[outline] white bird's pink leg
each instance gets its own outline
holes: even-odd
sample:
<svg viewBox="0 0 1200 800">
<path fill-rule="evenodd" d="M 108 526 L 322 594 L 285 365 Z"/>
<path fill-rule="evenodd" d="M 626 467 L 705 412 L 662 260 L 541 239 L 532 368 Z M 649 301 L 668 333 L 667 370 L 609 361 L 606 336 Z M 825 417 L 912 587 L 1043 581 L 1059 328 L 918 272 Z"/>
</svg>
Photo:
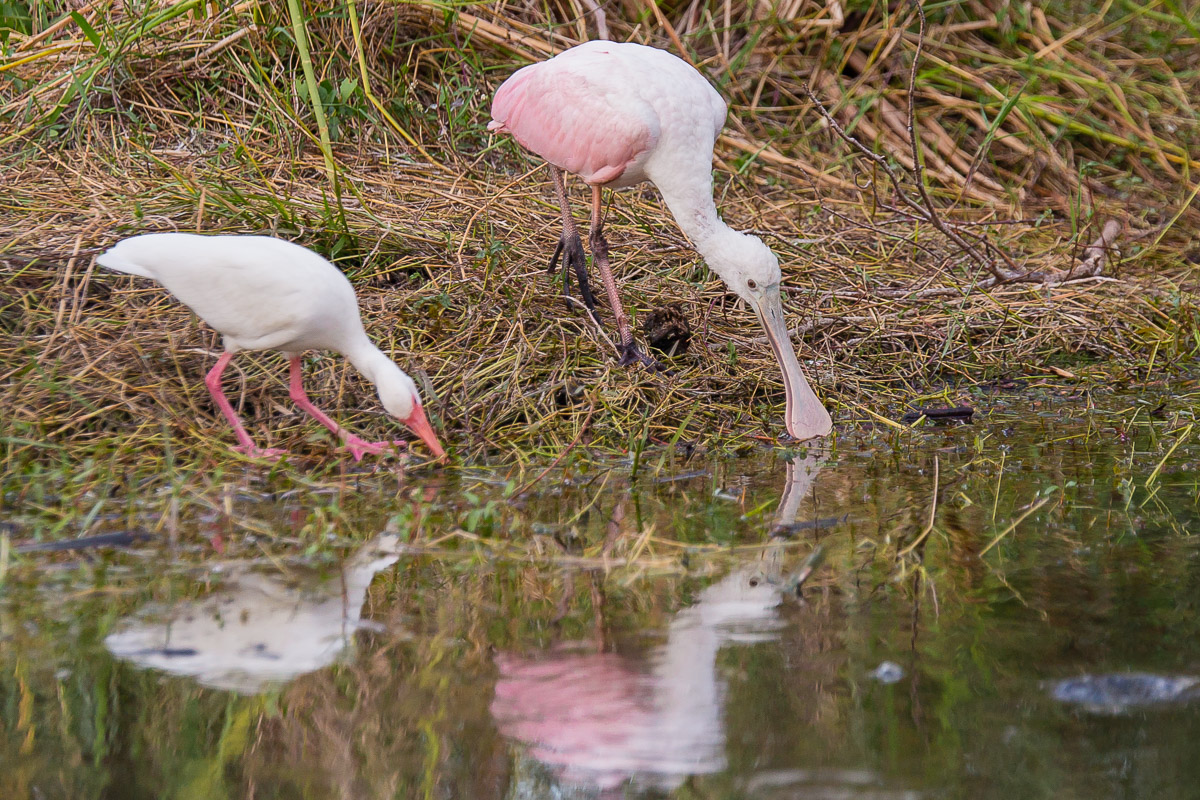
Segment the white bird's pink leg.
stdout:
<svg viewBox="0 0 1200 800">
<path fill-rule="evenodd" d="M 335 434 L 339 436 L 356 461 L 360 461 L 366 453 L 378 455 L 391 446 L 401 447 L 407 446 L 407 442 L 401 440 L 370 443 L 361 439 L 340 426 L 310 401 L 303 387 L 300 358 L 296 357 L 289 360 L 290 370 L 290 397 L 299 407 Z"/>
<path fill-rule="evenodd" d="M 240 445 L 234 449 L 252 457 L 259 457 L 273 459 L 287 452 L 285 450 L 272 448 L 260 449 L 253 442 L 221 388 L 221 378 L 224 370 L 231 361 L 234 353 L 225 351 L 205 377 L 205 383 L 217 405 L 226 419 L 233 428 Z"/>
<path fill-rule="evenodd" d="M 580 287 L 580 294 L 588 311 L 596 323 L 600 324 L 590 286 L 585 257 L 579 232 L 570 211 L 563 172 L 553 165 L 549 165 L 562 215 L 563 231 L 549 266 L 549 272 L 555 272 L 560 256 L 564 256 L 564 293 L 570 297 L 570 277 L 572 270 L 577 277 Z"/>
<path fill-rule="evenodd" d="M 623 308 L 613 274 L 610 267 L 608 243 L 603 233 L 602 218 L 602 189 L 598 186 L 592 186 L 592 211 L 589 241 L 594 261 L 598 267 L 610 304 L 615 316 L 620 342 L 621 356 L 619 366 L 626 366 L 637 361 L 652 369 L 660 369 L 658 362 L 642 353 L 634 342 L 632 330 Z"/>
</svg>

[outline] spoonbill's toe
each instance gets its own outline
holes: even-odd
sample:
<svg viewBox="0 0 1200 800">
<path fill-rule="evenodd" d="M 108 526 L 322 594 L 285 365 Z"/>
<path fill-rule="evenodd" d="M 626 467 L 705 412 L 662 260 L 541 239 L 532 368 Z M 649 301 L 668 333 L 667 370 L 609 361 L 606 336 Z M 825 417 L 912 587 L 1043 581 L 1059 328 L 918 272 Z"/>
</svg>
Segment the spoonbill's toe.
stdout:
<svg viewBox="0 0 1200 800">
<path fill-rule="evenodd" d="M 560 256 L 563 256 L 564 268 L 563 272 L 564 294 L 565 298 L 571 298 L 571 277 L 573 272 L 578 282 L 583 303 L 597 325 L 601 324 L 591 287 L 587 269 L 587 262 L 579 233 L 570 234 L 564 233 L 557 246 L 549 267 L 548 272 L 552 273 L 556 271 Z M 567 311 L 574 310 L 571 301 L 566 299 Z"/>
<path fill-rule="evenodd" d="M 640 363 L 647 368 L 654 372 L 667 371 L 658 361 L 643 353 L 635 343 L 629 342 L 628 344 L 620 345 L 619 350 L 621 356 L 618 362 L 618 366 L 624 367 Z"/>
</svg>

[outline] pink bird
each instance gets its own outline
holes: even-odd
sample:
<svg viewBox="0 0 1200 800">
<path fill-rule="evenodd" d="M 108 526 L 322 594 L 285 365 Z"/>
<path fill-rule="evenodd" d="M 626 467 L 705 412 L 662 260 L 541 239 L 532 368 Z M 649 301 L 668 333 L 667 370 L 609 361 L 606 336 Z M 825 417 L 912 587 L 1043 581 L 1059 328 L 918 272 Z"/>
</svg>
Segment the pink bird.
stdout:
<svg viewBox="0 0 1200 800">
<path fill-rule="evenodd" d="M 546 61 L 519 69 L 502 84 L 494 98 L 489 130 L 512 134 L 520 144 L 549 162 L 563 221 L 563 232 L 551 263 L 551 271 L 565 253 L 564 270 L 575 270 L 586 305 L 594 312 L 580 235 L 569 209 L 563 171 L 579 175 L 593 189 L 589 243 L 614 314 L 621 342 L 621 366 L 638 361 L 655 364 L 637 348 L 612 275 L 602 224 L 602 188 L 625 188 L 649 180 L 659 189 L 677 222 L 713 271 L 755 310 L 781 368 L 786 392 L 785 424 L 790 435 L 799 440 L 826 435 L 832 430 L 832 419 L 807 382 L 790 342 L 780 299 L 781 273 L 776 255 L 757 237 L 733 230 L 720 218 L 712 196 L 712 146 L 725 123 L 727 108 L 722 98 L 696 69 L 666 51 L 633 43 L 590 41 L 567 50 Z M 564 281 L 569 293 L 569 272 Z"/>
</svg>

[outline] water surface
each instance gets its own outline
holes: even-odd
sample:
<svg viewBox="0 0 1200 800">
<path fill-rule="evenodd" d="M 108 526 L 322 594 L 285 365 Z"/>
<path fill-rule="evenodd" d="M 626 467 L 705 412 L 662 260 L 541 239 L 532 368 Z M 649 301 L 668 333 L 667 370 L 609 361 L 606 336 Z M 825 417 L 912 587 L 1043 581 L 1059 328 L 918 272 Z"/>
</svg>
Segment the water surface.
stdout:
<svg viewBox="0 0 1200 800">
<path fill-rule="evenodd" d="M 159 538 L 121 550 L 25 554 L 7 571 L 0 608 L 0 794 L 7 798 L 554 798 L 569 797 L 788 798 L 1195 797 L 1200 710 L 1186 689 L 1199 672 L 1196 445 L 1187 418 L 1154 419 L 1133 404 L 1113 411 L 1050 409 L 904 433 L 888 428 L 846 434 L 824 449 L 757 449 L 738 459 L 649 448 L 638 461 L 577 454 L 520 499 L 506 497 L 516 481 L 506 468 L 357 474 L 315 481 L 238 471 L 175 498 L 101 500 L 88 532 L 150 526 Z M 1073 703 L 1094 677 L 1144 674 L 1180 691 L 1165 703 Z M 55 499 L 49 490 L 34 504 L 11 492 L 6 512 L 19 542 L 42 535 Z M 795 571 L 818 546 L 824 562 L 795 593 Z M 1075 694 L 1055 691 L 1055 681 L 1082 678 Z"/>
</svg>

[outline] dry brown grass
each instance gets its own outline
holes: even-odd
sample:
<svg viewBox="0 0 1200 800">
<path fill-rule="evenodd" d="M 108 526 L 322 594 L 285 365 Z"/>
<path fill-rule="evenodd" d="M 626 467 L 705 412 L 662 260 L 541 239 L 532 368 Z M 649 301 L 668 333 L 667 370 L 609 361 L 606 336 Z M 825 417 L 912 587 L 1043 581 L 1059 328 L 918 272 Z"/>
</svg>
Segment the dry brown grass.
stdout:
<svg viewBox="0 0 1200 800">
<path fill-rule="evenodd" d="M 199 380 L 219 349 L 218 339 L 157 287 L 94 270 L 93 255 L 124 235 L 153 230 L 273 232 L 330 254 L 353 277 L 370 334 L 425 386 L 432 410 L 459 452 L 528 459 L 556 453 L 583 433 L 583 440 L 619 449 L 645 437 L 736 447 L 739 437 L 777 434 L 783 389 L 751 313 L 732 304 L 690 249 L 651 188 L 619 193 L 607 213 L 615 264 L 632 313 L 681 300 L 698 334 L 671 379 L 615 366 L 611 345 L 582 314 L 569 312 L 544 270 L 558 232 L 545 169 L 484 130 L 490 94 L 512 68 L 596 34 L 574 2 L 539 4 L 507 1 L 451 8 L 429 3 L 358 3 L 362 48 L 375 106 L 364 93 L 346 4 L 311 4 L 304 20 L 333 131 L 334 181 L 327 173 L 284 5 L 246 2 L 197 20 L 195 8 L 169 19 L 159 2 L 137 17 L 113 2 L 90 2 L 55 26 L 9 37 L 0 79 L 9 83 L 0 110 L 6 192 L 0 224 L 0 369 L 7 455 L 120 440 L 134 449 L 158 450 L 165 435 L 218 454 L 228 438 Z M 829 131 L 802 91 L 806 82 L 849 132 L 902 170 L 913 161 L 904 119 L 916 29 L 910 10 L 870 8 L 834 26 L 829 7 L 799 0 L 778 4 L 668 3 L 657 10 L 632 0 L 605 4 L 610 35 L 670 47 L 677 41 L 731 101 L 730 121 L 717 153 L 719 206 L 732 225 L 763 232 L 782 259 L 801 359 L 839 423 L 896 416 L 902 405 L 958 393 L 981 381 L 1031 373 L 1086 386 L 1144 380 L 1190 362 L 1198 343 L 1195 288 L 1198 59 L 1185 26 L 1129 10 L 1101 17 L 1086 8 L 1055 17 L 963 1 L 932 15 L 912 98 L 932 204 L 964 235 L 983 234 L 1023 272 L 1069 270 L 1107 218 L 1124 222 L 1120 248 L 1097 276 L 1057 283 L 997 283 L 947 238 L 900 207 L 880 172 Z M 227 385 L 258 440 L 303 451 L 320 433 L 285 403 L 282 362 L 274 356 L 249 356 Z M 318 354 L 308 364 L 313 393 L 355 428 L 388 428 L 371 390 L 338 359 Z M 1150 35 L 1169 43 L 1153 58 L 1129 49 Z"/>
</svg>

